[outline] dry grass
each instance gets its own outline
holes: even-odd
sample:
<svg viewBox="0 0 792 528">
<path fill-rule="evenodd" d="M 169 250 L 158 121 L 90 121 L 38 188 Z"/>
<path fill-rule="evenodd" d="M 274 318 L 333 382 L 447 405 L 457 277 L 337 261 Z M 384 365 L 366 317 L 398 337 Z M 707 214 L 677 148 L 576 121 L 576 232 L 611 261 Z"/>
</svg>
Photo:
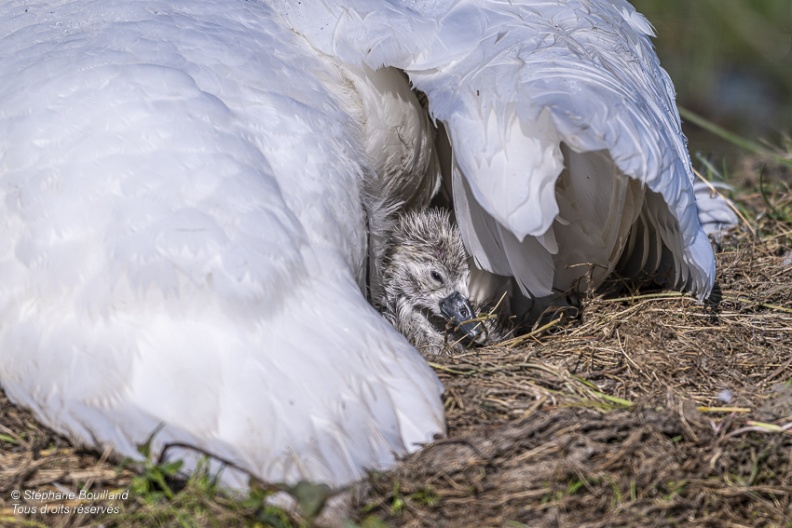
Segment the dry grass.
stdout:
<svg viewBox="0 0 792 528">
<path fill-rule="evenodd" d="M 718 255 L 720 303 L 699 305 L 687 297 L 664 292 L 587 300 L 579 317 L 539 333 L 515 347 L 500 346 L 434 359 L 433 365 L 446 387 L 445 402 L 450 435 L 407 459 L 393 472 L 373 473 L 356 491 L 352 514 L 358 524 L 376 525 L 374 518 L 398 526 L 792 526 L 792 213 L 788 174 L 779 169 L 767 176 L 775 186 L 741 196 L 745 216 L 751 220 L 755 236 L 746 228 L 725 238 Z M 265 506 L 257 494 L 240 503 L 220 493 L 205 476 L 179 483 L 164 475 L 171 497 L 155 484 L 158 468 L 119 469 L 98 454 L 81 452 L 35 423 L 28 413 L 16 408 L 0 399 L 0 524 L 16 526 L 160 526 L 293 525 L 299 522 Z M 113 515 L 25 515 L 14 513 L 10 490 L 74 490 L 86 485 L 93 489 L 138 489 L 128 500 L 115 502 L 121 512 Z"/>
<path fill-rule="evenodd" d="M 437 359 L 434 366 L 444 383 L 449 437 L 408 458 L 395 472 L 372 475 L 358 498 L 360 520 L 370 513 L 401 526 L 792 526 L 792 225 L 781 213 L 789 206 L 791 194 L 766 191 L 743 195 L 745 214 L 755 220 L 756 239 L 748 228 L 727 237 L 718 256 L 719 303 L 700 305 L 688 297 L 664 292 L 612 298 L 597 297 L 587 302 L 579 320 L 559 326 L 517 348 L 495 347 Z M 785 191 L 784 178 L 776 178 L 777 190 Z M 771 200 L 776 215 L 764 200 Z"/>
</svg>

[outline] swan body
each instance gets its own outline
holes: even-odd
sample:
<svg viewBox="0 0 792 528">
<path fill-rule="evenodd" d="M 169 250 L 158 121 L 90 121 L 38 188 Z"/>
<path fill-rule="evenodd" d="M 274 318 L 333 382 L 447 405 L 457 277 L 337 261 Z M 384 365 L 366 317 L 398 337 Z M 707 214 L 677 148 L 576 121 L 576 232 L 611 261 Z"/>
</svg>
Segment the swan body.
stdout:
<svg viewBox="0 0 792 528">
<path fill-rule="evenodd" d="M 65 0 L 54 2 L 15 0 L 0 4 L 0 223 L 0 383 L 11 399 L 78 444 L 113 447 L 117 455 L 137 457 L 136 447 L 153 434 L 153 453 L 186 459 L 190 468 L 205 452 L 231 465 L 221 474 L 225 485 L 245 487 L 248 473 L 268 481 L 294 483 L 302 479 L 341 485 L 361 477 L 366 467 L 386 467 L 444 430 L 440 383 L 413 347 L 368 304 L 364 293 L 372 251 L 388 222 L 381 203 L 424 208 L 441 186 L 443 159 L 462 239 L 480 268 L 515 283 L 515 296 L 537 300 L 588 281 L 595 286 L 612 272 L 657 275 L 666 284 L 707 297 L 715 277 L 712 250 L 698 223 L 689 163 L 668 79 L 651 49 L 649 24 L 622 0 L 534 0 L 521 3 L 436 1 L 414 4 L 368 0 L 263 3 L 156 0 Z M 429 97 L 429 117 L 411 91 L 410 82 Z M 444 125 L 437 152 L 431 119 Z"/>
<path fill-rule="evenodd" d="M 360 478 L 367 467 L 387 467 L 398 456 L 444 431 L 440 384 L 417 352 L 368 304 L 360 289 L 367 251 L 365 213 L 360 197 L 368 165 L 357 127 L 328 88 L 345 84 L 337 68 L 317 59 L 263 4 L 199 2 L 120 2 L 5 2 L 0 9 L 0 69 L 5 80 L 0 89 L 0 183 L 3 234 L 0 250 L 0 382 L 12 400 L 33 410 L 40 420 L 82 444 L 113 445 L 118 455 L 140 457 L 135 448 L 164 424 L 151 443 L 156 455 L 170 442 L 195 446 L 200 452 L 171 449 L 167 455 L 192 460 L 208 452 L 264 480 L 294 483 L 303 478 L 338 485 Z M 228 486 L 246 486 L 247 474 L 228 467 L 221 475 Z"/>
</svg>

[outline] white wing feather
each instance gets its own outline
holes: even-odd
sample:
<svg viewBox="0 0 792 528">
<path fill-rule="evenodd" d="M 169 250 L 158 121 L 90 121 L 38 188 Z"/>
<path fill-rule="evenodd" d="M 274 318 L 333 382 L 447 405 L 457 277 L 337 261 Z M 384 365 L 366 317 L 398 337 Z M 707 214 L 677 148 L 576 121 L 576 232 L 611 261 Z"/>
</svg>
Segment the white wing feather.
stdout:
<svg viewBox="0 0 792 528">
<path fill-rule="evenodd" d="M 624 0 L 603 0 L 500 2 L 439 1 L 415 4 L 350 0 L 342 2 L 293 3 L 275 2 L 283 16 L 318 49 L 354 64 L 395 66 L 405 70 L 416 87 L 427 94 L 433 117 L 446 125 L 454 153 L 456 209 L 468 249 L 485 268 L 496 273 L 515 276 L 526 294 L 537 296 L 571 288 L 587 271 L 585 267 L 604 270 L 594 274 L 596 284 L 622 261 L 641 262 L 641 268 L 619 270 L 634 275 L 655 275 L 670 286 L 694 291 L 700 299 L 708 295 L 714 280 L 714 258 L 708 239 L 699 226 L 692 187 L 692 171 L 673 98 L 673 85 L 660 67 L 649 40 L 651 25 Z M 652 251 L 652 255 L 621 255 L 629 229 L 640 214 L 646 229 L 658 245 L 632 243 L 627 250 Z M 595 217 L 576 207 L 580 196 L 595 196 L 596 210 L 612 214 Z M 583 223 L 598 233 L 590 237 L 560 227 Z M 567 165 L 566 187 L 574 190 L 569 197 L 555 185 Z M 572 207 L 576 222 L 559 215 L 559 201 Z M 659 198 L 641 197 L 643 186 Z M 640 185 L 617 181 L 626 178 L 637 180 Z M 603 185 L 614 193 L 599 193 Z"/>
<path fill-rule="evenodd" d="M 693 184 L 702 227 L 707 234 L 719 240 L 726 231 L 739 224 L 739 220 L 734 203 L 720 193 L 733 190 L 729 185 L 717 182 L 712 183 L 699 181 Z"/>
</svg>

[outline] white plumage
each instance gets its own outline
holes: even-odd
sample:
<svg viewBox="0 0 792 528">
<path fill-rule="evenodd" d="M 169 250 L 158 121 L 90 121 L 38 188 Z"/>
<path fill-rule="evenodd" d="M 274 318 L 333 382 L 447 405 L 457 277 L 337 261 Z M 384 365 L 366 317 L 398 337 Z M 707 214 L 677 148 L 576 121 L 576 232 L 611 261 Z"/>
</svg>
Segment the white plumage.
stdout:
<svg viewBox="0 0 792 528">
<path fill-rule="evenodd" d="M 692 173 L 674 102 L 671 82 L 659 65 L 650 43 L 651 26 L 625 0 L 539 0 L 513 4 L 502 2 L 430 2 L 386 9 L 368 0 L 312 4 L 283 2 L 279 6 L 291 24 L 319 50 L 353 64 L 396 66 L 406 71 L 414 85 L 428 96 L 432 116 L 445 124 L 454 153 L 453 170 L 455 209 L 466 245 L 482 268 L 504 276 L 515 276 L 523 292 L 538 298 L 565 291 L 592 268 L 596 284 L 618 266 L 626 275 L 653 274 L 670 286 L 695 291 L 701 299 L 709 293 L 714 275 L 714 261 L 707 237 L 699 228 L 691 185 Z M 626 251 L 622 253 L 628 230 L 637 223 Z M 554 185 L 566 164 L 563 189 Z M 629 183 L 627 176 L 644 183 Z"/>
<path fill-rule="evenodd" d="M 482 266 L 497 274 L 516 277 L 523 294 L 539 298 L 577 284 L 586 262 L 596 284 L 615 268 L 629 274 L 658 274 L 668 284 L 706 297 L 714 279 L 713 253 L 696 217 L 689 164 L 670 85 L 649 44 L 650 25 L 620 0 L 536 0 L 520 3 L 435 1 L 413 4 L 371 0 L 287 2 L 128 0 L 12 1 L 0 4 L 0 338 L 0 383 L 13 401 L 32 409 L 43 422 L 82 444 L 113 445 L 119 455 L 136 456 L 135 447 L 164 423 L 153 444 L 155 453 L 171 442 L 193 445 L 265 480 L 294 482 L 302 478 L 339 485 L 359 478 L 366 467 L 384 467 L 444 430 L 439 382 L 417 352 L 367 304 L 364 295 L 368 247 L 367 227 L 384 197 L 423 208 L 441 184 L 432 128 L 406 79 L 397 67 L 428 97 L 431 116 L 445 125 L 453 156 L 441 155 L 452 168 L 454 208 L 467 248 Z M 244 487 L 244 472 L 225 470 L 224 483 Z M 168 455 L 196 459 L 185 449 L 173 449 Z"/>
<path fill-rule="evenodd" d="M 699 220 L 705 233 L 719 241 L 729 229 L 739 224 L 739 218 L 736 212 L 736 206 L 721 193 L 732 191 L 733 187 L 721 182 L 711 182 L 699 181 L 694 183 L 694 190 L 699 213 Z"/>
</svg>

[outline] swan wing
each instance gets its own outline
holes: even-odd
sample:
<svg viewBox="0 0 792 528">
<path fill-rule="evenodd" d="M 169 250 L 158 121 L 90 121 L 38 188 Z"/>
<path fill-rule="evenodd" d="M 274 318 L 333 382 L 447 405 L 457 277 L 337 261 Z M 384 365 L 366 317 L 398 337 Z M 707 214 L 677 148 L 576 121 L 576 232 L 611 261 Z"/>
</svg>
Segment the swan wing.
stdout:
<svg viewBox="0 0 792 528">
<path fill-rule="evenodd" d="M 669 286 L 692 291 L 700 298 L 707 297 L 714 280 L 714 257 L 708 239 L 700 227 L 692 185 L 692 172 L 669 78 L 659 63 L 650 41 L 652 27 L 628 2 L 617 0 L 497 2 L 442 1 L 421 3 L 377 2 L 370 0 L 326 1 L 310 8 L 277 0 L 277 9 L 314 47 L 351 63 L 397 67 L 406 71 L 415 87 L 427 95 L 432 116 L 445 124 L 452 148 L 455 209 L 466 245 L 480 265 L 495 274 L 515 276 L 524 293 L 536 297 L 587 285 L 580 280 L 590 276 L 596 286 L 614 269 L 631 276 L 652 275 Z"/>
<path fill-rule="evenodd" d="M 135 447 L 153 435 L 154 455 L 175 443 L 168 455 L 186 458 L 191 468 L 204 453 L 235 465 L 222 474 L 226 485 L 246 486 L 247 472 L 269 481 L 294 483 L 302 479 L 340 485 L 361 477 L 366 467 L 385 467 L 444 429 L 440 384 L 418 353 L 367 304 L 360 289 L 365 270 L 366 228 L 360 193 L 365 166 L 353 123 L 325 88 L 338 72 L 319 59 L 261 3 L 232 3 L 105 0 L 61 3 L 10 1 L 0 5 L 0 220 L 4 236 L 0 237 L 0 382 L 12 400 L 29 408 L 47 425 L 84 445 L 113 446 L 117 455 L 139 457 Z"/>
<path fill-rule="evenodd" d="M 706 233 L 716 239 L 722 238 L 724 233 L 739 224 L 739 218 L 736 212 L 736 205 L 722 193 L 730 193 L 734 188 L 724 183 L 699 181 L 694 183 L 694 190 L 699 211 L 699 217 L 703 228 Z"/>
</svg>

